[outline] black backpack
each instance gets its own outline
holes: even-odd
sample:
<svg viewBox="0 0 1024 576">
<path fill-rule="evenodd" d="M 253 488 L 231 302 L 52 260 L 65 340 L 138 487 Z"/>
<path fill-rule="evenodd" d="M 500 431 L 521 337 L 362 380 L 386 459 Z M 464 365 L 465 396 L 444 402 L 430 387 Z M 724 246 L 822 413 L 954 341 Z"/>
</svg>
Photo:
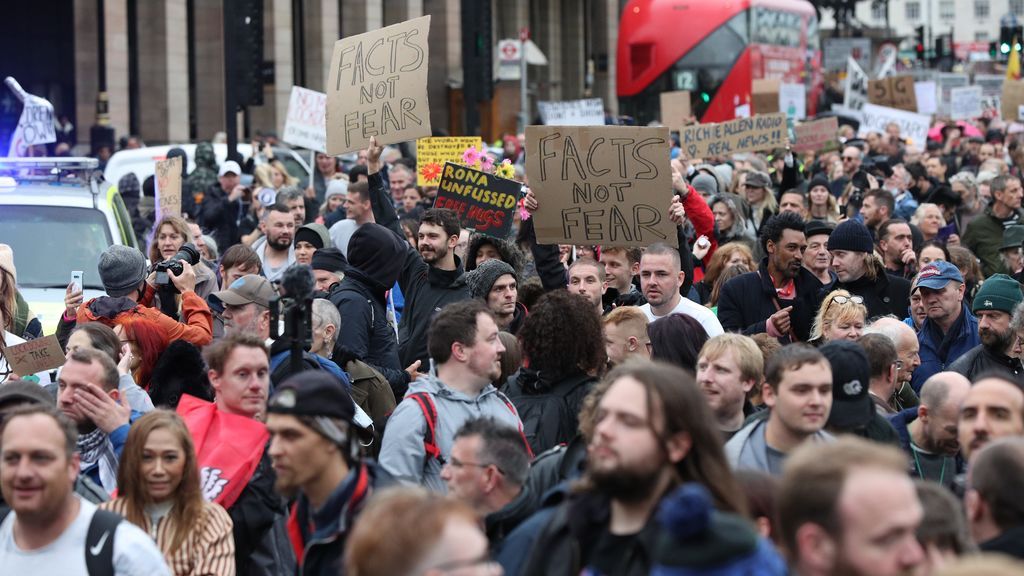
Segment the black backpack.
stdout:
<svg viewBox="0 0 1024 576">
<path fill-rule="evenodd" d="M 584 374 L 565 378 L 549 389 L 541 391 L 532 390 L 527 392 L 520 386 L 508 387 L 507 393 L 512 400 L 523 424 L 523 432 L 533 454 L 539 454 L 553 447 L 569 442 L 578 432 L 578 411 L 569 401 L 570 397 L 579 394 L 581 399 L 595 380 Z"/>
<path fill-rule="evenodd" d="M 84 550 L 87 572 L 91 576 L 115 576 L 115 571 L 113 558 L 114 548 L 114 537 L 118 526 L 123 519 L 119 514 L 97 508 L 89 524 Z M 0 524 L 12 510 L 7 507 L 0 511 Z"/>
</svg>

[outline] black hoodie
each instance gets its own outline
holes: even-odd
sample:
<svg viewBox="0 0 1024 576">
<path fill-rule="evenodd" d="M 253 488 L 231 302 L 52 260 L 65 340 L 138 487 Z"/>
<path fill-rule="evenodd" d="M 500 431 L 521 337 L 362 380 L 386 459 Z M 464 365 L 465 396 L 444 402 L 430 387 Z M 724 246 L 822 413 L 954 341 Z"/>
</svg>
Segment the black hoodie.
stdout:
<svg viewBox="0 0 1024 576">
<path fill-rule="evenodd" d="M 386 292 L 395 284 L 404 264 L 404 242 L 383 226 L 368 223 L 361 226 L 351 236 L 348 247 L 348 268 L 342 281 L 331 290 L 327 297 L 338 308 L 343 324 L 339 327 L 335 349 L 337 354 L 343 350 L 350 356 L 363 361 L 384 374 L 397 398 L 401 398 L 409 381 L 409 377 L 400 364 L 394 326 L 388 320 L 386 305 Z"/>
</svg>

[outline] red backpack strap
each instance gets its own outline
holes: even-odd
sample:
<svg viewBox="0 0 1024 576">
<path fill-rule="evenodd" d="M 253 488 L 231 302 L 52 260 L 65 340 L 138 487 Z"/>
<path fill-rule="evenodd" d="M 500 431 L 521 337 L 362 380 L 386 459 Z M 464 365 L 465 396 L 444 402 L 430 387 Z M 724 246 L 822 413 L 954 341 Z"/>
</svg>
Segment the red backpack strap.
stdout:
<svg viewBox="0 0 1024 576">
<path fill-rule="evenodd" d="M 298 564 L 301 567 L 305 550 L 305 546 L 299 522 L 297 511 L 297 502 L 292 505 L 287 524 L 287 530 L 289 541 L 295 553 Z"/>
<path fill-rule="evenodd" d="M 428 393 L 424 392 L 410 393 L 406 397 L 414 400 L 422 411 L 427 427 L 424 437 L 424 448 L 427 455 L 438 460 L 443 464 L 445 463 L 436 440 L 436 429 L 438 418 L 438 414 L 432 396 Z"/>
<path fill-rule="evenodd" d="M 522 439 L 528 455 L 531 460 L 535 457 L 525 435 L 521 420 L 519 420 L 518 427 L 519 432 Z M 498 395 L 513 414 L 519 416 L 512 401 L 505 395 L 499 392 Z"/>
</svg>

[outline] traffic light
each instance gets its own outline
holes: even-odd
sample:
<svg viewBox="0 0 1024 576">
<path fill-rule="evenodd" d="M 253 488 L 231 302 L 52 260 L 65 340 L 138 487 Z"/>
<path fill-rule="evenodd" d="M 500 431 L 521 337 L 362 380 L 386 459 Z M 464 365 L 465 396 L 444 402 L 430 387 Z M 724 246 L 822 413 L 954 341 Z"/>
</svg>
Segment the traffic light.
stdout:
<svg viewBox="0 0 1024 576">
<path fill-rule="evenodd" d="M 1000 31 L 999 54 L 1001 58 L 1007 58 L 1013 47 L 1012 45 L 1015 41 L 1018 52 L 1021 47 L 1020 43 L 1024 37 L 1024 27 L 1020 26 L 1015 26 L 1011 27 L 1002 27 Z"/>
<path fill-rule="evenodd" d="M 236 48 L 234 52 L 236 59 L 236 69 L 237 103 L 241 106 L 261 106 L 263 102 L 263 42 L 264 38 L 263 27 L 263 0 L 235 0 L 236 13 L 224 17 L 232 18 L 235 29 Z"/>
<path fill-rule="evenodd" d="M 989 55 L 991 60 L 996 60 L 999 52 L 998 43 L 993 41 L 989 43 Z"/>
<path fill-rule="evenodd" d="M 915 28 L 916 39 L 915 44 L 916 61 L 923 62 L 925 59 L 925 27 L 922 25 Z"/>
</svg>

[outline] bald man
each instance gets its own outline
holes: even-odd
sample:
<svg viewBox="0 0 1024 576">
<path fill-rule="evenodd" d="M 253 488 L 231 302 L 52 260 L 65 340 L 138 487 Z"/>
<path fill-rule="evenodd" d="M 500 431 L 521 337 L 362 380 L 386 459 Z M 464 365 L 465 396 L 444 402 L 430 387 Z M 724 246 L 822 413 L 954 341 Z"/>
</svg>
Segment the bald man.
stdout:
<svg viewBox="0 0 1024 576">
<path fill-rule="evenodd" d="M 958 436 L 963 456 L 969 463 L 974 454 L 990 441 L 1001 437 L 1020 436 L 1024 433 L 1024 391 L 1015 383 L 1002 375 L 994 374 L 986 377 L 984 374 L 970 389 L 959 409 Z"/>
<path fill-rule="evenodd" d="M 932 376 L 922 385 L 920 405 L 899 412 L 890 417 L 890 422 L 899 434 L 902 446 L 908 456 L 912 476 L 936 482 L 948 487 L 953 487 L 955 478 L 964 471 L 964 460 L 959 457 L 958 422 L 961 406 L 971 387 L 970 382 L 960 374 L 953 372 L 941 372 Z"/>
</svg>

